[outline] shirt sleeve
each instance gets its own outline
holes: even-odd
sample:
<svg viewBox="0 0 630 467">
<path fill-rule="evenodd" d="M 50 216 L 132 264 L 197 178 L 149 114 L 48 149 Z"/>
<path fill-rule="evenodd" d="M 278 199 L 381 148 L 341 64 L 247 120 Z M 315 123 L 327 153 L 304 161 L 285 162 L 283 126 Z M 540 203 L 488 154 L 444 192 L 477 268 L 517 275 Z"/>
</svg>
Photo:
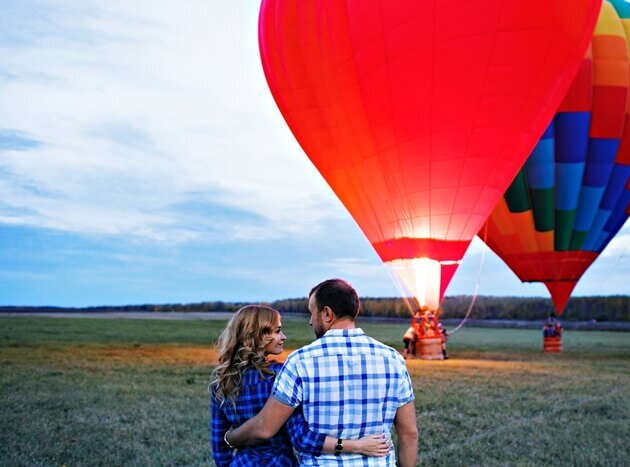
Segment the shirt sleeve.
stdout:
<svg viewBox="0 0 630 467">
<path fill-rule="evenodd" d="M 294 412 L 287 422 L 286 428 L 292 444 L 298 451 L 315 456 L 321 456 L 323 447 L 326 437 L 326 435 L 310 430 L 308 425 L 304 417 L 301 405 Z"/>
<path fill-rule="evenodd" d="M 400 356 L 399 363 L 400 369 L 399 378 L 400 382 L 398 388 L 398 408 L 416 399 L 413 391 L 413 387 L 411 379 L 406 367 L 404 360 Z"/>
<path fill-rule="evenodd" d="M 211 423 L 210 432 L 212 455 L 217 467 L 228 467 L 232 461 L 234 453 L 232 449 L 230 449 L 224 441 L 224 435 L 230 427 L 230 424 L 214 395 L 214 390 L 211 396 Z"/>
<path fill-rule="evenodd" d="M 295 408 L 302 403 L 303 393 L 303 389 L 302 380 L 299 374 L 299 364 L 294 355 L 290 355 L 281 369 L 277 374 L 272 391 L 272 396 L 284 404 Z"/>
</svg>

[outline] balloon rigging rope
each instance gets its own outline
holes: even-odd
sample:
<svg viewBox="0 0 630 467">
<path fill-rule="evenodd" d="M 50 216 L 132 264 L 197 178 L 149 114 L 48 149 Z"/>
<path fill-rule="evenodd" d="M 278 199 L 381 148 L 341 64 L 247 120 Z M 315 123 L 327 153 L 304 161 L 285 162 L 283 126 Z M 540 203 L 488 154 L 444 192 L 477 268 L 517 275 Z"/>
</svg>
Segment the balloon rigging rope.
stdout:
<svg viewBox="0 0 630 467">
<path fill-rule="evenodd" d="M 477 297 L 481 279 L 481 275 L 485 261 L 486 250 L 488 249 L 487 245 L 485 241 L 487 237 L 487 224 L 484 230 L 484 248 L 483 248 L 476 282 L 472 298 L 470 304 L 464 317 L 462 321 L 452 330 L 447 332 L 451 334 L 459 330 L 466 322 L 470 315 Z"/>
<path fill-rule="evenodd" d="M 608 268 L 606 273 L 600 280 L 598 285 L 594 290 L 601 290 L 605 283 L 607 283 L 608 279 L 612 274 L 614 272 L 616 272 L 623 261 L 628 251 L 628 247 L 630 246 L 630 242 L 624 242 L 624 246 L 621 251 L 621 255 L 619 255 L 617 261 L 611 266 L 613 267 Z"/>
</svg>

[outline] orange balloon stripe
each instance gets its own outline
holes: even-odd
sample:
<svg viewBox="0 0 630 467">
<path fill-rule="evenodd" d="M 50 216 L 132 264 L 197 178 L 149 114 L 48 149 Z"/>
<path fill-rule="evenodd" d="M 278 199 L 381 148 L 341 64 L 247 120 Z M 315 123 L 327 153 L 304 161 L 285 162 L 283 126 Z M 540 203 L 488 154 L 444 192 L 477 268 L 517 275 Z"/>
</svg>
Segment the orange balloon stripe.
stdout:
<svg viewBox="0 0 630 467">
<path fill-rule="evenodd" d="M 518 238 L 519 238 L 522 251 L 536 251 L 538 243 L 536 233 L 533 216 L 533 212 L 530 210 L 525 212 L 511 214 L 513 217 L 512 222 L 514 223 Z M 516 247 L 515 243 L 512 247 Z"/>
<path fill-rule="evenodd" d="M 504 197 L 501 198 L 488 220 L 488 224 L 493 225 L 500 235 L 514 235 L 516 231 L 516 227 L 511 221 L 510 212 Z"/>
<path fill-rule="evenodd" d="M 627 87 L 628 69 L 628 62 L 626 56 L 625 40 L 620 47 L 624 54 L 623 59 L 619 58 L 607 60 L 596 60 L 594 70 L 593 81 L 596 86 L 613 86 Z M 622 42 L 621 38 L 618 42 Z"/>
<path fill-rule="evenodd" d="M 622 25 L 624 29 L 626 37 L 630 37 L 630 19 L 626 18 L 621 18 Z M 628 55 L 630 58 L 630 43 L 627 43 Z"/>
<path fill-rule="evenodd" d="M 538 246 L 538 250 L 543 252 L 552 251 L 554 250 L 554 231 L 543 232 L 537 231 L 535 233 L 536 243 Z"/>
</svg>

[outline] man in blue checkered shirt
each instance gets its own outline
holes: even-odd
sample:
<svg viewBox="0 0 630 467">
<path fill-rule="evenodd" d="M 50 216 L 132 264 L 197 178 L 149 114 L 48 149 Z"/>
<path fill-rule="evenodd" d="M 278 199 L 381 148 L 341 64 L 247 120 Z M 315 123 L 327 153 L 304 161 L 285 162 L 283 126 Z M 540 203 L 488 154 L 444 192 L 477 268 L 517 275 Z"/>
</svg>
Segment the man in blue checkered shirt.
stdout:
<svg viewBox="0 0 630 467">
<path fill-rule="evenodd" d="M 314 286 L 309 295 L 310 323 L 318 340 L 292 353 L 276 377 L 272 395 L 258 415 L 227 434 L 226 442 L 238 446 L 254 445 L 273 436 L 282 426 L 297 407 L 302 406 L 306 421 L 312 430 L 338 438 L 335 454 L 314 455 L 306 452 L 299 452 L 301 465 L 335 465 L 396 466 L 396 454 L 392 448 L 386 457 L 366 457 L 356 454 L 343 454 L 343 439 L 355 439 L 366 435 L 384 433 L 388 436 L 393 424 L 398 434 L 398 465 L 405 467 L 416 465 L 418 436 L 412 384 L 402 356 L 395 350 L 367 336 L 354 324 L 360 308 L 358 294 L 348 283 L 340 279 L 331 279 Z"/>
</svg>

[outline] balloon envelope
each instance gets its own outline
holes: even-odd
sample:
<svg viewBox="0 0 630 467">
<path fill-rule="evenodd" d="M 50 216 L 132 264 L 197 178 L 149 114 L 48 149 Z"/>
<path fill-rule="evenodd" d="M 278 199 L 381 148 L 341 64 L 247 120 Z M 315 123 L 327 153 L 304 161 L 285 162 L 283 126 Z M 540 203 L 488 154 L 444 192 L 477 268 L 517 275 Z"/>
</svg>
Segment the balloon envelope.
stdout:
<svg viewBox="0 0 630 467">
<path fill-rule="evenodd" d="M 604 2 L 588 52 L 570 89 L 554 118 L 517 176 L 489 218 L 486 242 L 524 282 L 545 282 L 558 312 L 562 312 L 576 283 L 621 227 L 628 217 L 630 200 L 630 103 L 628 93 L 630 82 L 628 42 L 629 19 L 621 18 L 609 2 Z M 630 16 L 627 8 L 625 18 Z"/>
<path fill-rule="evenodd" d="M 275 101 L 298 142 L 358 224 L 382 260 L 390 265 L 403 284 L 424 306 L 436 308 L 471 241 L 545 129 L 567 89 L 586 50 L 600 6 L 600 0 L 514 0 L 421 1 L 417 0 L 263 0 L 259 20 L 259 45 L 264 71 Z"/>
</svg>

